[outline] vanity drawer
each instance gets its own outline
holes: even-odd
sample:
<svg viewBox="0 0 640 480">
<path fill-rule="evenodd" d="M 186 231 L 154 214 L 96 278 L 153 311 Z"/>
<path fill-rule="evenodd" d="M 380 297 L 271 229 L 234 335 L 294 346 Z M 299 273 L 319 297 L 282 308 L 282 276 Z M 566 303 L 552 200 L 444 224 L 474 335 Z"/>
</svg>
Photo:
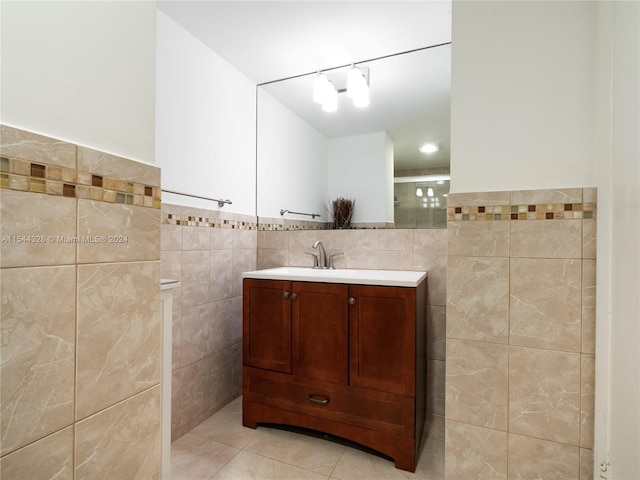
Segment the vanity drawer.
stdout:
<svg viewBox="0 0 640 480">
<path fill-rule="evenodd" d="M 414 437 L 415 398 L 382 392 L 307 379 L 248 367 L 244 367 L 243 376 L 245 400 L 333 421 L 405 437 Z"/>
</svg>

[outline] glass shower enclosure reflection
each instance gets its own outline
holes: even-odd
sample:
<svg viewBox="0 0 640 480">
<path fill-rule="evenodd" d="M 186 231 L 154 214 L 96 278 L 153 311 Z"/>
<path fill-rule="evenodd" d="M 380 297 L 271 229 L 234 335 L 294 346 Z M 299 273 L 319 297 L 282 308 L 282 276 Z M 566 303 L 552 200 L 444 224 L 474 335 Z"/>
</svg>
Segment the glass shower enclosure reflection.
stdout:
<svg viewBox="0 0 640 480">
<path fill-rule="evenodd" d="M 450 187 L 450 179 L 436 178 L 395 177 L 394 182 L 394 218 L 395 228 L 409 228 L 442 229 L 447 227 L 447 197 Z"/>
</svg>

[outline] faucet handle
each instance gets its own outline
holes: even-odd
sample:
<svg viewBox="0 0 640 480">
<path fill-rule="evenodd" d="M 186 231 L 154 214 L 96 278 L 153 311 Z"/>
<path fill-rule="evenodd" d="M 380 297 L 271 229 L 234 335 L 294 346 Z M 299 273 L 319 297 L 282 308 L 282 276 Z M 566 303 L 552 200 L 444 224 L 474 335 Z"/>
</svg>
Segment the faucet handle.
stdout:
<svg viewBox="0 0 640 480">
<path fill-rule="evenodd" d="M 313 257 L 313 261 L 314 263 L 312 268 L 316 269 L 319 268 L 318 257 L 316 254 L 309 252 L 305 252 L 306 255 L 309 255 Z"/>
<path fill-rule="evenodd" d="M 338 252 L 330 255 L 329 264 L 328 268 L 330 269 L 334 269 L 334 257 L 340 255 L 344 255 L 344 252 Z"/>
</svg>

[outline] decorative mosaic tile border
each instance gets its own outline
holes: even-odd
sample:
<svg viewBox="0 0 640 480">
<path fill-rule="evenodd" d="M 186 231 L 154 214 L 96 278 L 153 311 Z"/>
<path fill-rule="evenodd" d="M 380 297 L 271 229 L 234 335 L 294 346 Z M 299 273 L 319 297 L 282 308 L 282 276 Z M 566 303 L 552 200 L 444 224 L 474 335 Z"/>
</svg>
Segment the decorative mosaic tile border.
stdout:
<svg viewBox="0 0 640 480">
<path fill-rule="evenodd" d="M 133 205 L 157 209 L 161 208 L 161 188 L 140 183 L 101 176 L 71 168 L 62 167 L 39 162 L 30 162 L 25 160 L 2 156 L 0 160 L 0 188 L 21 191 L 74 198 L 78 198 L 117 204 Z"/>
<path fill-rule="evenodd" d="M 483 206 L 461 207 L 447 207 L 447 221 L 494 221 L 517 220 L 547 220 L 570 219 L 595 219 L 597 215 L 596 203 L 570 203 L 568 204 L 558 203 L 552 204 L 518 205 Z"/>
<path fill-rule="evenodd" d="M 204 227 L 213 228 L 223 228 L 243 230 L 257 230 L 257 223 L 238 220 L 220 219 L 214 219 L 205 217 L 167 213 L 163 215 L 162 224 L 184 226 Z"/>
<path fill-rule="evenodd" d="M 316 222 L 284 223 L 268 223 L 258 222 L 258 231 L 295 231 L 318 230 L 333 230 L 330 222 Z M 351 227 L 345 230 L 385 229 L 391 229 L 395 228 L 394 224 L 374 223 L 353 223 Z"/>
<path fill-rule="evenodd" d="M 324 230 L 328 229 L 328 224 L 325 222 L 316 222 L 307 224 L 301 223 L 289 223 L 285 224 L 275 223 L 266 223 L 258 222 L 258 231 L 295 231 L 318 230 Z"/>
</svg>

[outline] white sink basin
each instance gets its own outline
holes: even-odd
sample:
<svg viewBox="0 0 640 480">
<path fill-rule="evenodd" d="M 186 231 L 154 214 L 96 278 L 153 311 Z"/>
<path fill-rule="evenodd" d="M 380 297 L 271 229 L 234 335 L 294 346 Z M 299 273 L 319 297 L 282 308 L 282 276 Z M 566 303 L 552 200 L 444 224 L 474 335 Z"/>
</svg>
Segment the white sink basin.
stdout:
<svg viewBox="0 0 640 480">
<path fill-rule="evenodd" d="M 242 273 L 244 278 L 299 281 L 354 284 L 389 286 L 416 287 L 427 277 L 427 272 L 383 270 L 337 269 L 315 269 L 307 267 L 281 267 L 254 271 Z"/>
</svg>

